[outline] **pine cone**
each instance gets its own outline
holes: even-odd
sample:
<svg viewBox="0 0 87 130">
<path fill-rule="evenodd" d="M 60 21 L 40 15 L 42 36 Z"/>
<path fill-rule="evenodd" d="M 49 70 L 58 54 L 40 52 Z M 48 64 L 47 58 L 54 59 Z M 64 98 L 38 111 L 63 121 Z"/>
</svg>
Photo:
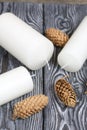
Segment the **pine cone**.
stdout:
<svg viewBox="0 0 87 130">
<path fill-rule="evenodd" d="M 65 79 L 61 78 L 63 79 L 59 79 L 56 83 L 55 85 L 55 89 L 56 93 L 61 101 L 67 106 L 71 107 L 75 107 L 76 103 L 76 94 L 72 87 L 70 83 L 68 83 Z"/>
<path fill-rule="evenodd" d="M 23 118 L 28 118 L 28 116 L 32 116 L 31 115 L 36 113 L 43 109 L 48 103 L 48 97 L 44 95 L 40 94 L 41 95 L 32 96 L 25 99 L 21 101 L 14 105 L 13 115 L 13 119 L 20 118 L 25 119 Z"/>
<path fill-rule="evenodd" d="M 52 28 L 48 28 L 45 32 L 46 37 L 53 42 L 54 45 L 59 46 L 61 47 L 65 45 L 69 38 L 67 34 L 65 33 L 64 33 L 58 29 Z"/>
</svg>

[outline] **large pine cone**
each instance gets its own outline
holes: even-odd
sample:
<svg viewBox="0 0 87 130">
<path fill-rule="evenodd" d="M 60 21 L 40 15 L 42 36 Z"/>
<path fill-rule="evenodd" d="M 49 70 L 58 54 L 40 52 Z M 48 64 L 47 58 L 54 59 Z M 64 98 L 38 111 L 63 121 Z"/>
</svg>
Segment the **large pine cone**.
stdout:
<svg viewBox="0 0 87 130">
<path fill-rule="evenodd" d="M 62 78 L 63 79 L 59 79 L 56 83 L 55 86 L 55 90 L 57 95 L 62 102 L 67 106 L 71 107 L 75 107 L 76 103 L 76 94 L 72 87 L 70 83 L 69 84 L 66 80 Z"/>
<path fill-rule="evenodd" d="M 23 118 L 28 118 L 28 116 L 32 116 L 31 115 L 36 113 L 43 109 L 48 103 L 48 97 L 44 95 L 40 94 L 41 95 L 32 96 L 25 99 L 20 102 L 18 102 L 18 103 L 14 105 L 13 115 L 13 119 L 20 118 L 25 119 Z"/>
</svg>

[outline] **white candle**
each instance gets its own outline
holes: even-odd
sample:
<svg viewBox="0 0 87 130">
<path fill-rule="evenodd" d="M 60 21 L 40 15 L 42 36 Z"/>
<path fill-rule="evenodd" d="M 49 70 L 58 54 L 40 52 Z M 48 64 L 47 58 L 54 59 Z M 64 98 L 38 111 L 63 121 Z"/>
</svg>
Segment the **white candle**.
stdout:
<svg viewBox="0 0 87 130">
<path fill-rule="evenodd" d="M 45 37 L 41 34 L 28 25 L 20 19 L 13 14 L 11 13 L 5 13 L 1 15 L 0 16 L 0 42 L 2 47 L 4 48 L 20 61 L 25 65 L 32 70 L 40 69 L 42 67 L 47 64 L 47 63 L 50 59 L 52 56 L 54 49 L 52 42 Z"/>
<path fill-rule="evenodd" d="M 63 68 L 68 71 L 73 72 L 75 72 L 79 70 L 80 69 L 87 58 L 87 16 L 86 16 L 81 23 L 74 33 L 71 37 L 70 39 L 59 54 L 57 60 L 58 60 L 58 64 Z"/>
<path fill-rule="evenodd" d="M 33 82 L 31 77 L 29 73 L 26 68 L 25 68 L 21 66 L 22 67 L 19 67 L 15 69 L 12 70 L 0 75 L 0 105 L 2 105 L 12 100 L 25 94 L 31 91 L 32 91 L 33 87 Z"/>
</svg>

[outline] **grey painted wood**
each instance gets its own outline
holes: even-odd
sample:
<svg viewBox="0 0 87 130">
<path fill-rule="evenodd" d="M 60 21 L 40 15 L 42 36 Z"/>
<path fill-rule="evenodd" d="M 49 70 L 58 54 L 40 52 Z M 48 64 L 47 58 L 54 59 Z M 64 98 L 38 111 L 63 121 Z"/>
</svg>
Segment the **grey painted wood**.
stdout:
<svg viewBox="0 0 87 130">
<path fill-rule="evenodd" d="M 86 113 L 87 107 L 87 98 L 84 92 L 87 88 L 86 89 L 87 73 L 87 60 L 84 65 L 80 71 L 76 73 L 70 73 L 66 72 L 63 70 L 61 70 L 57 63 L 57 56 L 61 49 L 62 48 L 56 48 L 55 46 L 55 51 L 53 56 L 50 62 L 49 62 L 51 70 L 48 70 L 47 66 L 43 69 L 41 69 L 37 71 L 31 71 L 29 70 L 31 74 L 36 74 L 36 77 L 33 77 L 34 84 L 35 88 L 34 88 L 33 92 L 30 93 L 12 101 L 0 107 L 0 130 L 86 130 L 87 128 L 87 111 Z M 11 3 L 8 2 L 4 3 L 0 3 L 0 14 L 6 12 L 12 12 L 22 19 L 30 25 L 37 30 L 42 33 L 46 28 L 53 27 L 58 28 L 64 31 L 71 36 L 71 35 L 79 24 L 80 22 L 87 13 L 87 5 L 72 5 L 50 4 L 43 4 L 23 3 L 19 3 L 14 2 Z M 48 106 L 44 109 L 44 111 L 38 113 L 27 119 L 23 120 L 19 119 L 13 122 L 11 118 L 12 114 L 12 110 L 14 103 L 23 99 L 31 95 L 40 94 L 38 93 L 43 93 L 49 97 L 49 102 Z M 54 85 L 56 80 L 64 76 L 65 75 L 69 75 L 68 81 L 72 84 L 77 94 L 77 100 L 78 102 L 76 107 L 72 109 L 65 106 L 64 106 L 55 94 L 54 89 Z M 0 47 L 0 73 L 2 73 L 12 69 L 18 66 L 23 65 L 21 63 L 6 51 L 4 49 Z"/>
<path fill-rule="evenodd" d="M 41 68 L 40 70 L 36 71 L 30 71 L 31 74 L 36 74 L 36 77 L 33 77 L 34 85 L 34 90 L 28 94 L 23 96 L 22 97 L 12 101 L 12 102 L 6 104 L 0 107 L 0 130 L 42 130 L 43 128 L 43 112 L 39 112 L 39 113 L 34 115 L 27 119 L 23 120 L 19 119 L 21 120 L 12 121 L 11 117 L 12 115 L 12 110 L 14 103 L 27 97 L 31 95 L 40 94 L 38 93 L 43 93 L 43 77 L 42 79 L 43 73 Z M 7 12 L 12 12 L 23 20 L 37 30 L 42 33 L 43 31 L 43 8 L 42 4 L 23 3 L 11 3 L 5 2 L 7 3 L 0 3 L 0 13 Z M 12 69 L 21 65 L 22 65 L 19 61 L 5 51 L 4 49 L 0 48 L 0 72 L 2 73 Z"/>
<path fill-rule="evenodd" d="M 87 60 L 84 65 L 80 71 L 76 73 L 70 73 L 66 72 L 63 70 L 61 70 L 59 65 L 57 65 L 57 56 L 61 48 L 59 48 L 55 47 L 55 51 L 53 56 L 50 62 L 49 62 L 51 69 L 52 70 L 48 70 L 47 66 L 45 67 L 44 72 L 44 92 L 49 98 L 49 103 L 45 110 L 44 111 L 44 130 L 83 130 L 87 130 L 87 111 L 86 113 L 87 107 L 87 98 L 85 94 L 84 96 L 84 91 L 87 89 L 85 84 L 87 80 Z M 58 28 L 65 32 L 71 36 L 71 35 L 85 15 L 87 15 L 87 5 L 73 5 L 49 4 L 45 4 L 44 7 L 44 31 L 46 28 L 53 27 Z M 74 108 L 69 108 L 63 105 L 56 95 L 55 96 L 54 87 L 55 81 L 60 78 L 64 76 L 65 75 L 69 75 L 69 78 L 67 79 L 73 86 L 77 94 L 77 100 L 78 102 L 76 107 Z M 82 33 L 84 33 L 83 31 Z"/>
</svg>

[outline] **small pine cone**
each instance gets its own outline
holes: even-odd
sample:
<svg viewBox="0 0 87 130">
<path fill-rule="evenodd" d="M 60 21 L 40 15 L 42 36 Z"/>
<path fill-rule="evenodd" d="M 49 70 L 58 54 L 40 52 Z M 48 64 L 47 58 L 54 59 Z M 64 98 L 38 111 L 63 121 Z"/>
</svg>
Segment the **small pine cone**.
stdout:
<svg viewBox="0 0 87 130">
<path fill-rule="evenodd" d="M 57 95 L 62 102 L 67 106 L 71 107 L 75 107 L 76 103 L 76 94 L 72 87 L 70 83 L 69 84 L 66 80 L 62 78 L 63 79 L 59 79 L 56 83 L 55 86 L 55 90 Z"/>
<path fill-rule="evenodd" d="M 14 105 L 13 116 L 14 121 L 16 118 L 21 118 L 24 119 L 29 117 L 27 116 L 31 116 L 31 115 L 36 113 L 43 109 L 48 103 L 48 97 L 44 95 L 40 94 L 41 95 L 37 95 L 29 97 L 21 101 Z"/>
<path fill-rule="evenodd" d="M 45 32 L 45 36 L 50 40 L 52 41 L 54 45 L 59 46 L 61 47 L 65 45 L 69 38 L 67 34 L 58 29 L 52 28 L 48 28 Z"/>
</svg>

